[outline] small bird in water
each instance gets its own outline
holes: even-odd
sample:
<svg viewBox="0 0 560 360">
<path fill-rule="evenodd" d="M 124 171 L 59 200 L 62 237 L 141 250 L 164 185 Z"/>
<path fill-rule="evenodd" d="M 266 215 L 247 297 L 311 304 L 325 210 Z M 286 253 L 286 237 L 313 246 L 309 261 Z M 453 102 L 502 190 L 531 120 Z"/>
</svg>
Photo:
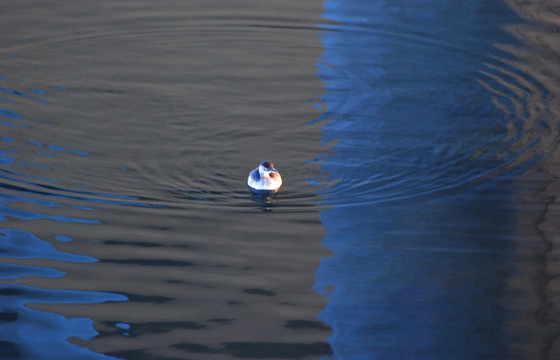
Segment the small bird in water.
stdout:
<svg viewBox="0 0 560 360">
<path fill-rule="evenodd" d="M 249 187 L 253 190 L 260 191 L 271 191 L 275 192 L 279 190 L 282 184 L 282 180 L 281 176 L 275 168 L 272 162 L 265 160 L 256 168 L 251 171 L 248 177 L 247 183 Z"/>
</svg>

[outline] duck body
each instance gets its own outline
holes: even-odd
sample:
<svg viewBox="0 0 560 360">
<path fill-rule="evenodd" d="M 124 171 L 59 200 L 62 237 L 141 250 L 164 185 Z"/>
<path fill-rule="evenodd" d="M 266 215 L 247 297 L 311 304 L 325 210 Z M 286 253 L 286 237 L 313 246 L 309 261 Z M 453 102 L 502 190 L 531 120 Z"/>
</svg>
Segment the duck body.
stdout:
<svg viewBox="0 0 560 360">
<path fill-rule="evenodd" d="M 251 190 L 258 191 L 270 191 L 275 192 L 279 190 L 282 184 L 282 178 L 278 171 L 274 167 L 273 162 L 265 160 L 256 168 L 251 171 L 248 177 L 247 184 Z"/>
</svg>

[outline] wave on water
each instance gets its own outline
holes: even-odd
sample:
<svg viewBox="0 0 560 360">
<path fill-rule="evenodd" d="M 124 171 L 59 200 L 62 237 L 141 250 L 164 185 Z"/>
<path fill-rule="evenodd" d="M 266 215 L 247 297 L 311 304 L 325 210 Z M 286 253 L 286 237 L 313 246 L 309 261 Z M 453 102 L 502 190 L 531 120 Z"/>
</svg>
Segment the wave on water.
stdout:
<svg viewBox="0 0 560 360">
<path fill-rule="evenodd" d="M 360 22 L 360 18 L 335 18 L 324 26 L 325 53 L 318 65 L 328 93 L 322 97 L 327 109 L 316 121 L 324 122 L 325 144 L 334 143 L 330 150 L 335 154 L 318 160 L 328 172 L 328 179 L 320 193 L 333 206 L 364 205 L 421 198 L 464 188 L 486 188 L 497 182 L 509 181 L 541 162 L 558 143 L 559 120 L 549 113 L 553 100 L 545 82 L 513 56 L 506 36 L 500 35 L 503 41 L 484 48 L 468 36 L 459 43 L 452 37 L 433 34 L 429 26 L 421 29 L 404 26 L 396 30 L 384 20 L 377 22 Z M 437 58 L 446 59 L 452 66 L 438 68 Z"/>
</svg>

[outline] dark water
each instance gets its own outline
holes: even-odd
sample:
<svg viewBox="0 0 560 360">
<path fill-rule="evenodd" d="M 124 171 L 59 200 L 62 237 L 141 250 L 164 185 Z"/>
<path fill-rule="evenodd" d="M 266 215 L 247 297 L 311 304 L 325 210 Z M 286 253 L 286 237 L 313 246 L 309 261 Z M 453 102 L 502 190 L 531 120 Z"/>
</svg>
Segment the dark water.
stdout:
<svg viewBox="0 0 560 360">
<path fill-rule="evenodd" d="M 0 359 L 553 359 L 560 356 L 557 265 L 558 217 L 558 112 L 557 20 L 552 5 L 492 1 L 442 2 L 370 1 L 257 2 L 241 1 L 102 1 L 87 3 L 10 3 L 2 6 L 0 49 L 0 256 Z M 281 193 L 267 199 L 252 195 L 245 186 L 246 174 L 263 159 L 272 159 L 285 180 Z"/>
</svg>

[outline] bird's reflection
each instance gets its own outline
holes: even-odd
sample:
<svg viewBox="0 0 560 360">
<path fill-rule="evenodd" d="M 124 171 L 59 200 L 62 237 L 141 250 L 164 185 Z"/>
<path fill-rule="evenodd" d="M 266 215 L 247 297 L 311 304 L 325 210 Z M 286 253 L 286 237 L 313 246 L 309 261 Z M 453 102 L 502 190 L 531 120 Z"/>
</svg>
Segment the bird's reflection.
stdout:
<svg viewBox="0 0 560 360">
<path fill-rule="evenodd" d="M 273 208 L 277 206 L 278 200 L 276 196 L 277 190 L 255 190 L 250 188 L 251 192 L 251 196 L 254 201 L 258 203 L 263 211 L 271 212 Z"/>
</svg>

